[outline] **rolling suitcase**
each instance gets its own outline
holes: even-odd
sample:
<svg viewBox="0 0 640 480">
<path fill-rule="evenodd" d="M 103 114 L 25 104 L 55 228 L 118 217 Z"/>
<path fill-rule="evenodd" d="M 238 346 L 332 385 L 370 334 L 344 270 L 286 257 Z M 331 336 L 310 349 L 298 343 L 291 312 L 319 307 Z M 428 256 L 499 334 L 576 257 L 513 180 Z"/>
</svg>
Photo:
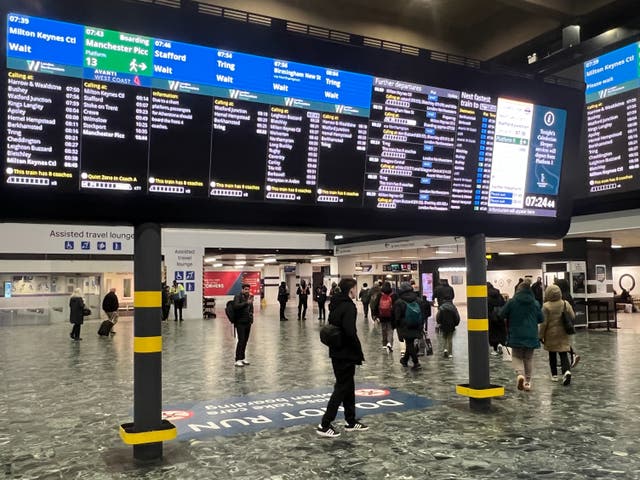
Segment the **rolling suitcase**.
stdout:
<svg viewBox="0 0 640 480">
<path fill-rule="evenodd" d="M 104 320 L 101 324 L 98 331 L 98 335 L 103 336 L 109 336 L 110 332 L 113 327 L 113 323 L 109 320 Z"/>
</svg>

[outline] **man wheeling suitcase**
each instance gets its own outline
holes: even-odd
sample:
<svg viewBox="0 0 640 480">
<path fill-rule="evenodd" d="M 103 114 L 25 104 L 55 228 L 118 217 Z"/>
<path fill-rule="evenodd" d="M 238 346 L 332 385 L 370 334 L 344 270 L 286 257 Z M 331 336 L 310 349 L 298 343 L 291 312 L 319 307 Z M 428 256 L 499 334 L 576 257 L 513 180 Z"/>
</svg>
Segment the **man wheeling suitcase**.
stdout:
<svg viewBox="0 0 640 480">
<path fill-rule="evenodd" d="M 102 308 L 105 312 L 108 318 L 108 319 L 101 324 L 98 334 L 102 336 L 108 335 L 109 333 L 113 334 L 117 333 L 111 329 L 118 322 L 118 315 L 119 303 L 115 288 L 111 288 L 104 298 L 102 304 Z M 106 323 L 108 321 L 110 325 Z"/>
</svg>

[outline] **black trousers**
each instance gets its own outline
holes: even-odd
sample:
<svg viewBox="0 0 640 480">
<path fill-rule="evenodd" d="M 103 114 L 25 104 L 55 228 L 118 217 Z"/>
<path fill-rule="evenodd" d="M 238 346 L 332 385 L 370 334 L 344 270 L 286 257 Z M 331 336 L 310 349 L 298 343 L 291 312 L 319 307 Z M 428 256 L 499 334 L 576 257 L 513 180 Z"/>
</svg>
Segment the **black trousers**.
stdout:
<svg viewBox="0 0 640 480">
<path fill-rule="evenodd" d="M 363 306 L 364 314 L 365 319 L 368 318 L 369 308 L 369 302 L 363 302 Z"/>
<path fill-rule="evenodd" d="M 237 325 L 235 326 L 237 334 L 237 342 L 235 358 L 236 361 L 245 359 L 245 352 L 247 344 L 249 339 L 251 328 L 251 323 L 246 325 Z"/>
<path fill-rule="evenodd" d="M 353 424 L 356 420 L 355 395 L 355 364 L 346 363 L 342 360 L 332 359 L 333 368 L 336 381 L 333 392 L 329 400 L 326 411 L 322 418 L 321 426 L 326 427 L 336 418 L 339 406 L 343 404 L 345 419 L 348 424 Z"/>
<path fill-rule="evenodd" d="M 70 336 L 75 339 L 81 338 L 80 337 L 81 324 L 73 324 L 72 330 Z"/>
<path fill-rule="evenodd" d="M 298 319 L 302 318 L 306 318 L 307 306 L 307 298 L 305 297 L 306 298 L 301 298 L 299 299 L 298 310 Z M 301 314 L 302 311 L 302 316 Z"/>
<path fill-rule="evenodd" d="M 162 320 L 167 320 L 168 317 L 170 312 L 170 304 L 163 304 L 162 307 Z"/>
<path fill-rule="evenodd" d="M 284 319 L 285 317 L 285 312 L 286 302 L 279 301 L 280 307 L 280 319 Z"/>
<path fill-rule="evenodd" d="M 557 371 L 557 358 L 556 353 L 558 353 L 560 357 L 562 375 L 568 370 L 570 370 L 569 352 L 552 352 L 548 352 L 549 356 L 549 364 L 551 372 L 551 375 L 556 376 L 558 372 Z"/>
<path fill-rule="evenodd" d="M 174 300 L 174 311 L 175 319 L 177 322 L 178 318 L 181 322 L 183 319 L 182 314 L 183 304 L 183 300 L 179 299 L 178 300 Z"/>
<path fill-rule="evenodd" d="M 325 302 L 318 302 L 319 316 L 318 318 L 321 319 L 326 319 L 326 313 Z"/>
<path fill-rule="evenodd" d="M 415 338 L 405 338 L 405 353 L 401 360 L 406 363 L 410 357 L 414 365 L 416 365 L 419 363 L 415 343 Z"/>
</svg>

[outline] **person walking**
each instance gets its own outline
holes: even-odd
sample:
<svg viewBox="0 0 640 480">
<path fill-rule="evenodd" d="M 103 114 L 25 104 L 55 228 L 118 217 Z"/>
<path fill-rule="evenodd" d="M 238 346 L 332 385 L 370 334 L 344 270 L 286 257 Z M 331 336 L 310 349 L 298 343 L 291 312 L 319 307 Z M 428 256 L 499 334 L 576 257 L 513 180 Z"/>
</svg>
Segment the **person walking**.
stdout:
<svg viewBox="0 0 640 480">
<path fill-rule="evenodd" d="M 318 305 L 318 320 L 326 320 L 326 309 L 325 305 L 327 300 L 327 287 L 323 285 L 316 288 L 315 299 Z"/>
<path fill-rule="evenodd" d="M 424 309 L 418 295 L 408 281 L 400 284 L 398 297 L 393 307 L 394 319 L 397 326 L 399 337 L 402 337 L 406 345 L 404 354 L 400 361 L 403 366 L 407 368 L 409 359 L 413 362 L 412 370 L 416 370 L 421 369 L 417 354 L 415 342 L 416 339 L 422 338 L 424 326 Z"/>
<path fill-rule="evenodd" d="M 394 330 L 396 327 L 394 315 L 394 304 L 397 299 L 397 295 L 393 293 L 390 282 L 383 282 L 380 292 L 376 297 L 371 307 L 372 317 L 378 319 L 380 323 L 382 332 L 382 348 L 387 350 L 388 353 L 393 352 L 394 334 Z"/>
<path fill-rule="evenodd" d="M 520 285 L 513 298 L 509 300 L 500 312 L 500 316 L 507 320 L 508 332 L 507 343 L 512 349 L 513 362 L 516 372 L 517 389 L 521 390 L 530 391 L 533 373 L 533 358 L 534 350 L 540 347 L 538 332 L 538 324 L 543 323 L 543 316 L 541 308 L 535 298 L 531 289 L 531 280 L 527 278 Z"/>
<path fill-rule="evenodd" d="M 364 318 L 367 322 L 369 312 L 370 294 L 370 290 L 367 283 L 364 283 L 362 288 L 360 291 L 358 296 L 363 306 Z"/>
<path fill-rule="evenodd" d="M 345 431 L 366 431 L 368 427 L 356 419 L 355 388 L 355 367 L 362 364 L 365 360 L 356 327 L 357 308 L 354 302 L 357 295 L 357 284 L 354 278 L 343 278 L 335 290 L 330 302 L 328 323 L 341 329 L 341 340 L 339 348 L 329 346 L 329 355 L 331 359 L 334 373 L 336 379 L 333 392 L 321 421 L 316 430 L 317 434 L 324 437 L 337 437 L 341 435 L 332 424 L 336 417 L 341 404 L 343 405 L 346 424 Z"/>
<path fill-rule="evenodd" d="M 183 285 L 174 280 L 173 285 L 170 292 L 174 305 L 174 314 L 175 316 L 174 321 L 178 321 L 182 322 L 183 320 L 182 312 L 184 304 L 184 300 L 186 296 L 185 290 Z"/>
<path fill-rule="evenodd" d="M 381 292 L 381 288 L 383 284 L 383 282 L 379 280 L 374 282 L 372 286 L 369 290 L 369 304 L 371 316 L 372 320 L 377 320 L 377 318 L 373 311 L 373 306 L 378 300 L 378 298 Z"/>
<path fill-rule="evenodd" d="M 570 285 L 568 281 L 564 279 L 559 279 L 555 278 L 554 282 L 560 289 L 562 296 L 563 301 L 567 301 L 572 308 L 575 314 L 575 302 L 571 294 L 571 289 Z M 570 352 L 570 365 L 571 369 L 575 368 L 578 364 L 581 358 L 581 357 L 574 348 L 573 343 L 573 337 L 570 337 L 571 345 Z"/>
<path fill-rule="evenodd" d="M 460 316 L 458 311 L 453 302 L 445 298 L 439 304 L 436 316 L 436 322 L 439 327 L 439 331 L 442 337 L 443 343 L 443 357 L 448 358 L 453 357 L 453 338 L 456 328 L 460 322 Z"/>
<path fill-rule="evenodd" d="M 118 320 L 118 315 L 119 303 L 115 288 L 111 288 L 104 298 L 102 304 L 102 309 L 106 314 L 109 321 L 111 321 L 114 327 Z M 113 329 L 110 332 L 112 335 L 116 333 Z"/>
<path fill-rule="evenodd" d="M 499 315 L 500 309 L 505 305 L 505 301 L 500 292 L 491 282 L 487 282 L 487 298 L 489 329 L 489 343 L 492 348 L 491 355 L 497 355 L 502 354 L 502 348 L 506 341 L 507 332 L 504 320 Z"/>
<path fill-rule="evenodd" d="M 70 314 L 70 322 L 73 326 L 70 335 L 71 339 L 78 341 L 83 340 L 80 337 L 81 325 L 83 324 L 85 309 L 86 308 L 84 300 L 81 294 L 81 290 L 77 287 L 69 300 Z"/>
<path fill-rule="evenodd" d="M 306 320 L 306 317 L 308 297 L 310 294 L 310 289 L 305 280 L 303 279 L 297 289 L 298 301 L 298 320 Z"/>
<path fill-rule="evenodd" d="M 280 307 L 280 321 L 288 321 L 285 315 L 285 309 L 289 298 L 289 294 L 286 282 L 282 281 L 279 286 L 278 291 L 278 295 L 277 299 L 279 303 Z"/>
<path fill-rule="evenodd" d="M 544 293 L 545 293 L 543 284 L 542 283 L 542 277 L 538 276 L 535 283 L 532 284 L 531 288 L 534 295 L 534 296 L 541 306 L 543 304 L 544 300 Z"/>
<path fill-rule="evenodd" d="M 570 384 L 572 376 L 570 369 L 569 353 L 571 349 L 571 343 L 570 336 L 565 329 L 562 317 L 565 312 L 573 321 L 575 318 L 575 314 L 569 302 L 562 299 L 562 294 L 558 285 L 550 285 L 545 291 L 545 302 L 542 308 L 544 320 L 540 327 L 539 336 L 544 345 L 544 349 L 548 351 L 551 376 L 552 381 L 558 381 L 557 362 L 557 353 L 560 357 L 562 377 L 562 382 L 565 386 Z"/>
<path fill-rule="evenodd" d="M 246 357 L 246 349 L 249 338 L 254 315 L 253 302 L 254 298 L 250 293 L 250 284 L 243 284 L 241 292 L 234 296 L 233 305 L 235 322 L 234 323 L 237 335 L 237 343 L 235 355 L 235 367 L 243 367 L 250 364 Z"/>
</svg>

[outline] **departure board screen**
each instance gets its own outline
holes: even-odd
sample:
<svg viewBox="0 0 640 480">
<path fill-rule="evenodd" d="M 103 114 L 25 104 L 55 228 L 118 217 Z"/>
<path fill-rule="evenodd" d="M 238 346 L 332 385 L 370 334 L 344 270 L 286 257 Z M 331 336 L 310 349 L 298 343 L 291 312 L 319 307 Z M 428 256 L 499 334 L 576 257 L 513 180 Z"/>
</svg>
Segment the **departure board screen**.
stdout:
<svg viewBox="0 0 640 480">
<path fill-rule="evenodd" d="M 532 103 L 524 99 L 422 84 L 199 45 L 14 13 L 7 15 L 6 62 L 6 127 L 3 188 L 72 193 L 106 193 L 129 196 L 193 197 L 221 201 L 355 208 L 368 211 L 441 212 L 556 217 L 567 119 L 566 110 Z M 629 114 L 630 104 L 624 100 L 623 110 Z"/>
<path fill-rule="evenodd" d="M 589 193 L 594 195 L 606 193 L 628 192 L 640 189 L 640 159 L 638 141 L 638 109 L 640 97 L 640 82 L 639 43 L 634 43 L 583 63 L 585 84 L 589 178 Z"/>
</svg>

